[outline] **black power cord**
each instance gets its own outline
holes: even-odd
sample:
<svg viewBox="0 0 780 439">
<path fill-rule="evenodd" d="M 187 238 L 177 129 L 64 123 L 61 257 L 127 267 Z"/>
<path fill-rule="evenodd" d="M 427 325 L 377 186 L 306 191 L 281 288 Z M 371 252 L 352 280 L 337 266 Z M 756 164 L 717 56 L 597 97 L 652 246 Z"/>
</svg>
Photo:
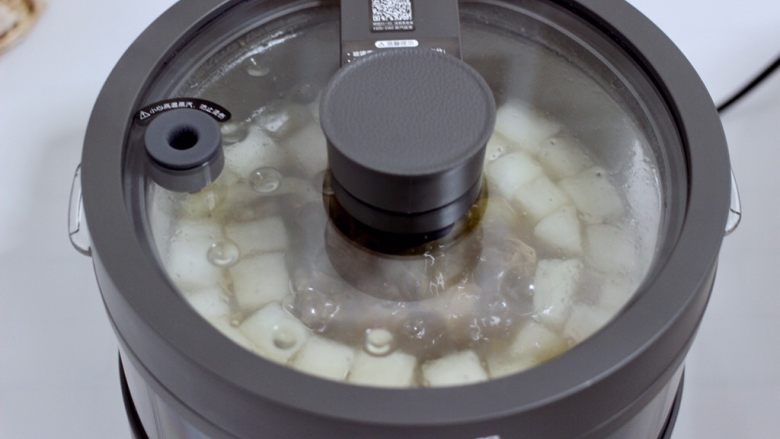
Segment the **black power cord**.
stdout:
<svg viewBox="0 0 780 439">
<path fill-rule="evenodd" d="M 729 108 L 735 104 L 748 94 L 775 72 L 780 66 L 780 55 L 774 61 L 753 79 L 745 86 L 724 102 L 717 107 L 718 113 L 725 113 Z"/>
</svg>

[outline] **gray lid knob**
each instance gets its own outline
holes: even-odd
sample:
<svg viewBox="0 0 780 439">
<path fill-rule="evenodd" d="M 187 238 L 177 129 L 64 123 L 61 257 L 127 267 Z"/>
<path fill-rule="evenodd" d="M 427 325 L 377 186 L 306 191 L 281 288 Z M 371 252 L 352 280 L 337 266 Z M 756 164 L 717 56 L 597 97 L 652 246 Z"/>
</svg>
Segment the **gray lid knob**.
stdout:
<svg viewBox="0 0 780 439">
<path fill-rule="evenodd" d="M 353 218 L 383 232 L 423 234 L 447 228 L 460 218 L 477 198 L 481 188 L 485 148 L 495 124 L 495 102 L 490 88 L 475 70 L 459 59 L 428 49 L 385 50 L 363 57 L 341 69 L 326 88 L 321 105 L 321 124 L 328 141 L 328 153 L 336 199 Z"/>
<path fill-rule="evenodd" d="M 166 189 L 179 192 L 196 192 L 215 180 L 223 170 L 224 162 L 222 147 L 222 136 L 219 125 L 213 118 L 202 112 L 190 109 L 180 109 L 163 113 L 156 117 L 147 128 L 145 135 L 145 144 L 150 166 L 150 175 L 155 182 Z"/>
</svg>

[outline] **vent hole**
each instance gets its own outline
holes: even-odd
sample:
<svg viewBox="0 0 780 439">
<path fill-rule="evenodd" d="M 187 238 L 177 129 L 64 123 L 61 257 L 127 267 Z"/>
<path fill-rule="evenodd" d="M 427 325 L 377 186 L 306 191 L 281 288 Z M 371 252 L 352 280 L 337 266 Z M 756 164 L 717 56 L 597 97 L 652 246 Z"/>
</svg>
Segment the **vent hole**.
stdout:
<svg viewBox="0 0 780 439">
<path fill-rule="evenodd" d="M 177 150 L 187 150 L 195 146 L 199 139 L 197 131 L 193 127 L 187 126 L 179 127 L 172 131 L 168 137 L 168 144 L 173 148 Z"/>
</svg>

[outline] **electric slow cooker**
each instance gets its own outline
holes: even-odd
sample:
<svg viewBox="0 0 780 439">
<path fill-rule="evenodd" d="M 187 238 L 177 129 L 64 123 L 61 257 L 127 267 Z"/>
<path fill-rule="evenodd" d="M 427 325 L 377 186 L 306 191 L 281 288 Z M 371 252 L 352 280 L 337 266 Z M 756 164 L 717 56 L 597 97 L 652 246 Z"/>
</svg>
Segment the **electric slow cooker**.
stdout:
<svg viewBox="0 0 780 439">
<path fill-rule="evenodd" d="M 684 57 L 656 27 L 623 0 L 396 0 L 286 1 L 190 0 L 173 6 L 138 38 L 112 72 L 94 107 L 72 196 L 70 235 L 77 249 L 91 256 L 105 306 L 119 341 L 125 402 L 135 436 L 157 438 L 606 438 L 657 438 L 670 436 L 683 383 L 683 362 L 711 294 L 722 237 L 734 227 L 737 199 L 721 124 L 708 92 Z"/>
</svg>

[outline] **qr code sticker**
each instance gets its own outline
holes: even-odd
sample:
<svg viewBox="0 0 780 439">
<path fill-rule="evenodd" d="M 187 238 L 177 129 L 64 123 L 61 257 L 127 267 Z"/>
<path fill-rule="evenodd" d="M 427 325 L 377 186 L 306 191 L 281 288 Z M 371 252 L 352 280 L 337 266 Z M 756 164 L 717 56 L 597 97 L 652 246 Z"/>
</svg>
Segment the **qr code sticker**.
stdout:
<svg viewBox="0 0 780 439">
<path fill-rule="evenodd" d="M 372 0 L 372 18 L 374 31 L 406 31 L 414 29 L 412 0 Z"/>
</svg>

